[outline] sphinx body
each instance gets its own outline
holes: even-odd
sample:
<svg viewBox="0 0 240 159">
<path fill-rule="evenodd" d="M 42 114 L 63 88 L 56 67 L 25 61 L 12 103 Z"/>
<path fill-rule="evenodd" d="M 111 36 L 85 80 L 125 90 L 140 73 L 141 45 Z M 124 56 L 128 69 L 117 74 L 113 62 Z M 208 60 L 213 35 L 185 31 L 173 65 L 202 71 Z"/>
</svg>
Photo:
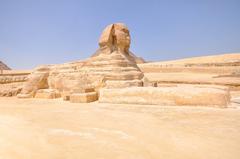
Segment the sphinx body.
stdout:
<svg viewBox="0 0 240 159">
<path fill-rule="evenodd" d="M 41 66 L 35 69 L 31 75 L 29 75 L 28 79 L 18 97 L 34 97 L 37 91 L 41 89 L 47 89 L 54 90 L 62 95 L 65 92 L 72 92 L 77 91 L 81 92 L 86 89 L 91 88 L 98 92 L 101 88 L 105 87 L 110 88 L 118 88 L 134 86 L 142 86 L 143 84 L 142 80 L 144 75 L 143 74 L 138 67 L 136 63 L 141 63 L 145 61 L 137 57 L 129 51 L 131 40 L 129 31 L 126 25 L 119 23 L 115 23 L 117 24 L 112 24 L 106 27 L 102 33 L 99 40 L 99 48 L 94 55 L 89 58 L 85 60 L 76 62 L 68 63 L 57 65 L 49 65 Z"/>
</svg>

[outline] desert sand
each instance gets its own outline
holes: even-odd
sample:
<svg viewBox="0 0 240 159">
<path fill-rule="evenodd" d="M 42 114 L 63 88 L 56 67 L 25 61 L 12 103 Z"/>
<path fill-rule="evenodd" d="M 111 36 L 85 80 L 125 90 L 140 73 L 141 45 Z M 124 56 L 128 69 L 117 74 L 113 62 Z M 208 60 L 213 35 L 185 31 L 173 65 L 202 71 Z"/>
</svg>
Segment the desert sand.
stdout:
<svg viewBox="0 0 240 159">
<path fill-rule="evenodd" d="M 91 103 L 76 104 L 67 102 L 60 99 L 18 99 L 15 97 L 1 97 L 0 102 L 0 158 L 5 159 L 71 159 L 75 158 L 94 159 L 98 158 L 125 159 L 198 159 L 236 159 L 240 158 L 240 110 L 238 107 L 225 109 L 204 107 L 185 107 L 138 105 L 109 104 Z"/>
</svg>

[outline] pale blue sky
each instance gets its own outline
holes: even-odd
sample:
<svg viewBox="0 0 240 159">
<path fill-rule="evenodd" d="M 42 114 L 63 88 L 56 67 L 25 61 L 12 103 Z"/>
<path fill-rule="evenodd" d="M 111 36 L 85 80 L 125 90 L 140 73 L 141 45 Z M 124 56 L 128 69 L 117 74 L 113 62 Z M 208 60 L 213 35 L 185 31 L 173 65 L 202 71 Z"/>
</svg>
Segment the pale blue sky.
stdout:
<svg viewBox="0 0 240 159">
<path fill-rule="evenodd" d="M 152 60 L 156 61 L 183 58 L 186 57 L 235 52 L 240 52 L 240 0 L 136 0 L 120 0 L 116 1 L 112 0 L 0 0 L 0 59 L 14 69 L 30 69 L 42 64 L 50 64 L 67 62 L 86 58 L 93 54 L 98 47 L 98 39 L 105 26 L 111 23 L 120 22 L 126 23 L 130 29 L 132 40 L 131 51 L 147 60 Z"/>
</svg>

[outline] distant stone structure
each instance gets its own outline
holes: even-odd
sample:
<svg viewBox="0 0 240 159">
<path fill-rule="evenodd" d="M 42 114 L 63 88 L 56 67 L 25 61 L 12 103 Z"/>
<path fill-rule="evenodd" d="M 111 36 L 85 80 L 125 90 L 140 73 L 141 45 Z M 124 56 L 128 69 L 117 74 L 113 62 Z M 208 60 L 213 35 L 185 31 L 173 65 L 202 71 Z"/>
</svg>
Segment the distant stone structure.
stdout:
<svg viewBox="0 0 240 159">
<path fill-rule="evenodd" d="M 144 74 L 151 82 L 155 82 L 159 87 L 163 84 L 181 84 L 212 85 L 220 85 L 229 87 L 233 91 L 240 91 L 240 61 L 240 53 L 234 53 L 232 54 L 227 54 L 207 56 L 182 59 L 170 61 L 156 62 L 141 64 L 138 65 L 141 70 Z"/>
<path fill-rule="evenodd" d="M 2 75 L 3 71 L 4 70 L 11 70 L 8 66 L 1 61 L 0 62 L 0 70 Z"/>
</svg>

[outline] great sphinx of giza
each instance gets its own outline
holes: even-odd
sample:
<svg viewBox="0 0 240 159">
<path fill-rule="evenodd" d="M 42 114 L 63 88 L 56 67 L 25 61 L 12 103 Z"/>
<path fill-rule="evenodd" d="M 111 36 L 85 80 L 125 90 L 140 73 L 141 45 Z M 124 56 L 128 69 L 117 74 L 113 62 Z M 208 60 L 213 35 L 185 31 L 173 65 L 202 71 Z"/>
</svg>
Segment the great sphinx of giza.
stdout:
<svg viewBox="0 0 240 159">
<path fill-rule="evenodd" d="M 62 96 L 76 92 L 85 92 L 86 90 L 93 91 L 98 93 L 99 89 L 104 87 L 109 88 L 119 88 L 135 86 L 142 86 L 143 84 L 142 80 L 144 75 L 143 74 L 138 67 L 136 63 L 144 62 L 144 60 L 135 56 L 134 54 L 129 51 L 131 40 L 129 31 L 126 25 L 119 23 L 115 23 L 117 24 L 112 24 L 106 27 L 102 33 L 99 40 L 99 48 L 93 56 L 85 60 L 76 62 L 68 63 L 57 65 L 49 65 L 41 66 L 35 69 L 29 76 L 27 81 L 23 87 L 21 93 L 17 96 L 21 98 L 26 98 L 38 96 L 36 92 L 43 92 L 53 94 L 52 98 Z"/>
</svg>

